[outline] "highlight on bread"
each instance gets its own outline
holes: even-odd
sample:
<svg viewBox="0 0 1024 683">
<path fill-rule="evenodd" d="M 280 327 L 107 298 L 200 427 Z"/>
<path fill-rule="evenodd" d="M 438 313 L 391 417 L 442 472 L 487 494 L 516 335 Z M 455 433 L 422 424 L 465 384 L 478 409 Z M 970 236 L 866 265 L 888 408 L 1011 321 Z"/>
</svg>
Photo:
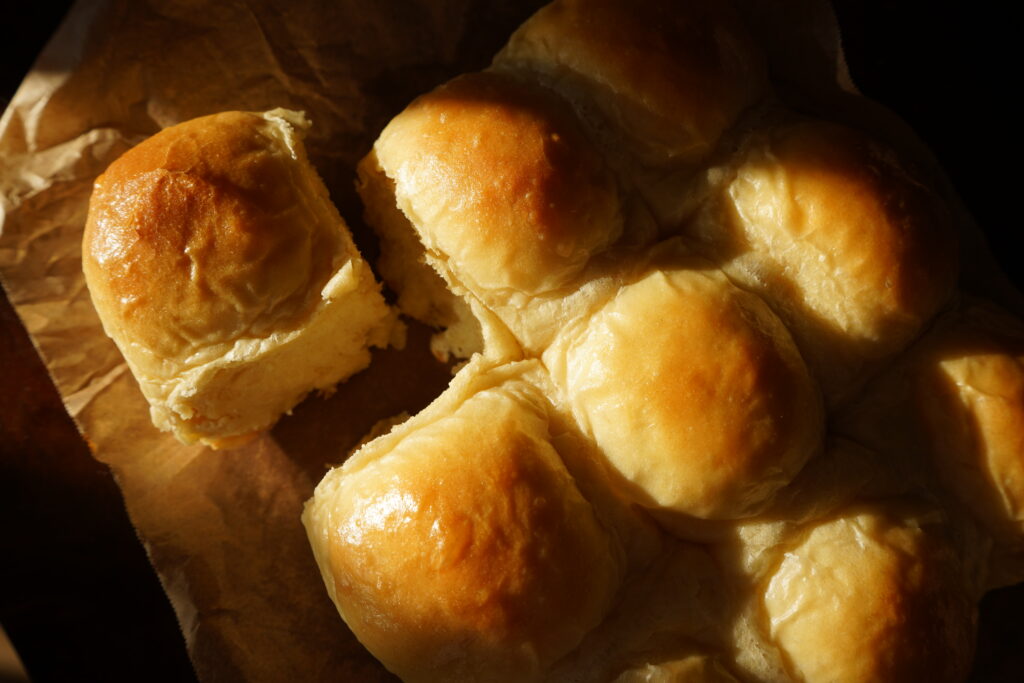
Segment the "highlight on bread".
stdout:
<svg viewBox="0 0 1024 683">
<path fill-rule="evenodd" d="M 381 271 L 386 281 L 400 291 L 400 308 L 413 296 L 424 302 L 408 312 L 424 322 L 435 323 L 434 311 L 459 310 L 450 294 L 478 299 L 504 321 L 527 346 L 540 347 L 550 336 L 552 325 L 541 304 L 526 313 L 527 302 L 548 301 L 561 318 L 567 294 L 576 290 L 590 261 L 621 237 L 625 220 L 618 185 L 570 108 L 554 94 L 502 74 L 484 73 L 463 76 L 417 99 L 385 128 L 361 168 L 361 189 L 370 217 L 386 216 L 390 219 L 379 223 L 387 269 Z M 420 260 L 432 266 L 437 272 L 425 273 Z"/>
<path fill-rule="evenodd" d="M 397 317 L 383 298 L 368 264 L 362 259 L 315 169 L 309 162 L 300 138 L 309 124 L 301 113 L 279 109 L 263 113 L 229 112 L 207 116 L 173 126 L 140 143 L 115 161 L 95 182 L 83 244 L 83 268 L 91 296 L 107 334 L 116 342 L 149 403 L 154 424 L 186 443 L 200 442 L 220 448 L 235 445 L 266 429 L 312 390 L 325 391 L 370 363 L 369 347 L 385 347 L 397 331 Z"/>
<path fill-rule="evenodd" d="M 777 569 L 767 578 L 763 606 L 769 637 L 780 650 L 787 674 L 795 681 L 875 682 L 881 683 L 916 680 L 963 681 L 969 672 L 975 634 L 975 597 L 968 590 L 954 549 L 929 527 L 929 515 L 901 518 L 898 506 L 888 509 L 874 505 L 842 512 L 838 517 L 810 525 L 794 545 L 777 549 Z"/>
<path fill-rule="evenodd" d="M 824 422 L 820 395 L 785 327 L 759 298 L 732 285 L 718 270 L 678 269 L 656 270 L 621 288 L 605 306 L 595 312 L 581 331 L 567 331 L 542 356 L 578 422 L 590 434 L 614 471 L 629 483 L 630 496 L 639 504 L 707 519 L 737 518 L 752 515 L 777 490 L 788 483 L 820 448 Z"/>
<path fill-rule="evenodd" d="M 382 240 L 381 270 L 404 313 L 438 328 L 434 351 L 470 359 L 428 408 L 362 446 L 319 484 L 302 517 L 328 592 L 348 626 L 387 669 L 411 681 L 962 681 L 969 674 L 974 648 L 977 601 L 991 587 L 1024 579 L 1021 508 L 1024 455 L 1023 322 L 959 292 L 956 231 L 946 200 L 920 180 L 913 164 L 863 131 L 790 110 L 771 89 L 765 59 L 739 14 L 722 2 L 557 0 L 526 21 L 485 71 L 461 76 L 419 97 L 388 124 L 358 169 L 365 216 Z"/>
<path fill-rule="evenodd" d="M 762 296 L 787 324 L 809 365 L 813 368 L 831 405 L 839 402 L 888 359 L 907 347 L 948 300 L 957 278 L 956 247 L 949 212 L 940 199 L 905 170 L 893 152 L 863 134 L 835 123 L 799 119 L 773 123 L 749 133 L 736 154 L 708 173 L 715 177 L 709 197 L 685 230 L 704 245 L 699 249 L 718 262 L 731 279 Z"/>
<path fill-rule="evenodd" d="M 537 361 L 489 370 L 478 361 L 463 370 L 451 388 L 425 411 L 369 445 L 322 480 L 303 516 L 331 597 L 363 644 L 406 681 L 474 680 L 505 681 L 535 680 L 606 617 L 624 570 L 623 550 L 577 487 L 553 441 L 549 402 L 528 379 Z"/>
</svg>

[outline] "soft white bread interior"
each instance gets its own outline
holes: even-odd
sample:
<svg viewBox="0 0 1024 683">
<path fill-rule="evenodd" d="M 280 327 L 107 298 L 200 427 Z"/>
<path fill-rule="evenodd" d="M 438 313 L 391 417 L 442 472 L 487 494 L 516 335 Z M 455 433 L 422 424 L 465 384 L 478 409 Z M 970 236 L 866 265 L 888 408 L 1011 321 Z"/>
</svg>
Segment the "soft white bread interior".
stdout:
<svg viewBox="0 0 1024 683">
<path fill-rule="evenodd" d="M 530 681 L 542 678 L 553 663 L 574 648 L 607 614 L 625 569 L 624 552 L 616 537 L 608 531 L 574 482 L 553 443 L 547 401 L 514 365 L 489 373 L 479 358 L 461 371 L 450 389 L 424 412 L 363 448 L 322 480 L 302 517 L 330 594 L 354 633 L 387 667 L 407 681 Z"/>
<path fill-rule="evenodd" d="M 357 166 L 357 188 L 363 200 L 366 222 L 374 227 L 381 243 L 380 256 L 376 265 L 382 279 L 397 296 L 397 306 L 403 314 L 439 330 L 431 339 L 432 350 L 439 359 L 446 361 L 451 357 L 466 358 L 484 350 L 484 332 L 478 315 L 474 315 L 465 299 L 456 295 L 427 261 L 423 245 L 409 220 L 396 203 L 394 183 L 381 168 L 375 151 L 371 151 Z"/>
<path fill-rule="evenodd" d="M 268 427 L 313 389 L 325 390 L 369 364 L 371 346 L 385 347 L 396 332 L 396 315 L 385 302 L 368 264 L 362 259 L 319 177 L 307 158 L 300 138 L 308 125 L 302 114 L 278 109 L 263 114 L 227 111 L 170 127 L 126 152 L 96 180 L 83 241 L 83 270 L 96 309 L 109 336 L 116 342 L 150 404 L 153 424 L 185 441 L 228 447 Z"/>
</svg>

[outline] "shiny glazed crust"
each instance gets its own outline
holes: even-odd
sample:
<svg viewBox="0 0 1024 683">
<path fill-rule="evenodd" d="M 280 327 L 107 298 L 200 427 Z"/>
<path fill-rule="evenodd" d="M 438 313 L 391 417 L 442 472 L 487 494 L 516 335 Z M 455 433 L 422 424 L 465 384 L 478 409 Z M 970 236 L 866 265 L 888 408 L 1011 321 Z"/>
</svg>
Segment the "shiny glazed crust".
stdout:
<svg viewBox="0 0 1024 683">
<path fill-rule="evenodd" d="M 407 680 L 647 680 L 840 681 L 963 680 L 971 666 L 977 601 L 987 587 L 1024 578 L 1020 550 L 1020 351 L 1007 322 L 988 356 L 948 355 L 943 336 L 965 309 L 957 289 L 957 246 L 950 210 L 898 155 L 859 130 L 789 112 L 772 95 L 763 57 L 737 15 L 724 4 L 557 0 L 521 26 L 487 71 L 462 76 L 421 96 L 390 122 L 359 169 L 367 219 L 382 236 L 384 274 L 406 312 L 444 330 L 465 331 L 468 311 L 481 330 L 474 343 L 444 347 L 473 353 L 450 387 L 422 413 L 366 445 L 323 479 L 303 516 L 328 591 L 348 625 L 385 666 Z M 512 602 L 530 607 L 526 617 L 503 600 L 512 585 L 529 587 Z M 480 535 L 461 534 L 451 520 L 461 515 Z M 514 520 L 505 512 L 523 496 L 531 501 Z M 464 588 L 486 602 L 467 607 Z M 537 551 L 559 566 L 535 562 Z"/>
<path fill-rule="evenodd" d="M 577 488 L 552 441 L 546 399 L 514 369 L 490 374 L 477 362 L 466 369 L 445 395 L 418 417 L 365 448 L 321 481 L 303 516 L 328 589 L 364 645 L 406 681 L 465 680 L 520 681 L 539 680 L 553 662 L 571 650 L 607 613 L 622 576 L 621 550 Z"/>
<path fill-rule="evenodd" d="M 119 346 L 151 406 L 154 423 L 185 441 L 227 446 L 268 427 L 312 389 L 326 389 L 369 363 L 368 346 L 388 344 L 395 318 L 383 300 L 369 267 L 360 257 L 321 180 L 305 156 L 300 137 L 307 124 L 301 114 L 278 110 L 263 114 L 231 112 L 196 119 L 162 131 L 124 154 L 95 182 L 83 244 L 83 271 L 105 330 Z"/>
</svg>

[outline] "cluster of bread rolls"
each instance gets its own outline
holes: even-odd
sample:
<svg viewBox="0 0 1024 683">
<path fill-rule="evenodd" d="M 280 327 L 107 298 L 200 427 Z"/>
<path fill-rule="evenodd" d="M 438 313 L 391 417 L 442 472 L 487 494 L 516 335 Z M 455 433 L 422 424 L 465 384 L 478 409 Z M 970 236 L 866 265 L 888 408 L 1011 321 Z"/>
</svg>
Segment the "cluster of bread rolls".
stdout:
<svg viewBox="0 0 1024 683">
<path fill-rule="evenodd" d="M 414 101 L 386 127 L 359 169 L 359 188 L 382 245 L 381 272 L 405 314 L 437 327 L 435 353 L 469 358 L 446 391 L 422 412 L 365 445 L 322 480 L 303 517 L 329 593 L 351 630 L 386 667 L 407 681 L 960 681 L 971 670 L 977 602 L 988 589 L 1024 578 L 1024 322 L 958 290 L 957 235 L 945 204 L 896 153 L 857 130 L 790 112 L 772 93 L 763 56 L 738 15 L 721 1 L 556 0 L 522 25 L 487 70 L 457 78 Z"/>
<path fill-rule="evenodd" d="M 971 669 L 977 602 L 988 589 L 1024 580 L 1024 321 L 958 289 L 957 235 L 943 200 L 896 153 L 857 130 L 789 111 L 772 92 L 765 59 L 737 12 L 718 0 L 556 0 L 522 25 L 487 70 L 458 77 L 415 101 L 388 125 L 357 170 L 367 218 L 382 241 L 379 269 L 403 314 L 438 328 L 432 344 L 437 357 L 465 359 L 448 389 L 423 411 L 371 440 L 322 480 L 302 517 L 329 594 L 357 638 L 391 671 L 408 681 L 961 681 Z M 326 390 L 369 363 L 369 347 L 400 343 L 402 327 L 302 149 L 303 115 L 278 111 L 213 115 L 172 127 L 130 150 L 97 180 L 85 234 L 82 267 L 97 310 L 149 401 L 154 424 L 188 442 L 229 447 L 268 427 L 312 390 Z"/>
</svg>

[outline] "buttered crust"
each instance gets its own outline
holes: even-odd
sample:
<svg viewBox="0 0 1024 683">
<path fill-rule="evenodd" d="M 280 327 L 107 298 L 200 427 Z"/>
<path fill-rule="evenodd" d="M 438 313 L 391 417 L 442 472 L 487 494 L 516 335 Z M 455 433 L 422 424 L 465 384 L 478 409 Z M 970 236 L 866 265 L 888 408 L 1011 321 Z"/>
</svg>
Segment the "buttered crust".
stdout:
<svg viewBox="0 0 1024 683">
<path fill-rule="evenodd" d="M 188 442 L 228 445 L 268 426 L 312 389 L 326 389 L 369 363 L 369 345 L 387 345 L 395 321 L 368 266 L 361 258 L 318 175 L 307 160 L 299 137 L 308 125 L 300 113 L 277 110 L 263 114 L 231 112 L 204 117 L 166 129 L 125 153 L 96 180 L 83 242 L 83 271 L 105 330 L 119 346 L 151 406 L 154 424 Z"/>
<path fill-rule="evenodd" d="M 384 274 L 406 313 L 440 329 L 439 348 L 471 358 L 447 391 L 419 415 L 368 444 L 325 478 L 303 517 L 327 588 L 349 626 L 385 666 L 407 680 L 832 681 L 964 680 L 973 656 L 976 603 L 985 588 L 1024 578 L 1020 553 L 1019 322 L 994 324 L 999 344 L 949 343 L 950 317 L 964 316 L 972 333 L 985 327 L 957 293 L 957 245 L 950 209 L 904 159 L 860 130 L 788 111 L 772 92 L 766 61 L 743 21 L 727 4 L 557 0 L 526 21 L 486 70 L 458 77 L 419 97 L 388 124 L 361 165 L 359 186 L 369 221 L 382 237 Z"/>
<path fill-rule="evenodd" d="M 574 648 L 606 615 L 623 576 L 622 550 L 579 491 L 552 442 L 546 401 L 530 384 L 515 377 L 490 376 L 473 365 L 461 372 L 460 385 L 411 424 L 399 427 L 397 433 L 365 447 L 321 482 L 303 517 L 330 592 L 342 614 L 367 648 L 406 681 L 539 681 L 554 662 Z"/>
</svg>

